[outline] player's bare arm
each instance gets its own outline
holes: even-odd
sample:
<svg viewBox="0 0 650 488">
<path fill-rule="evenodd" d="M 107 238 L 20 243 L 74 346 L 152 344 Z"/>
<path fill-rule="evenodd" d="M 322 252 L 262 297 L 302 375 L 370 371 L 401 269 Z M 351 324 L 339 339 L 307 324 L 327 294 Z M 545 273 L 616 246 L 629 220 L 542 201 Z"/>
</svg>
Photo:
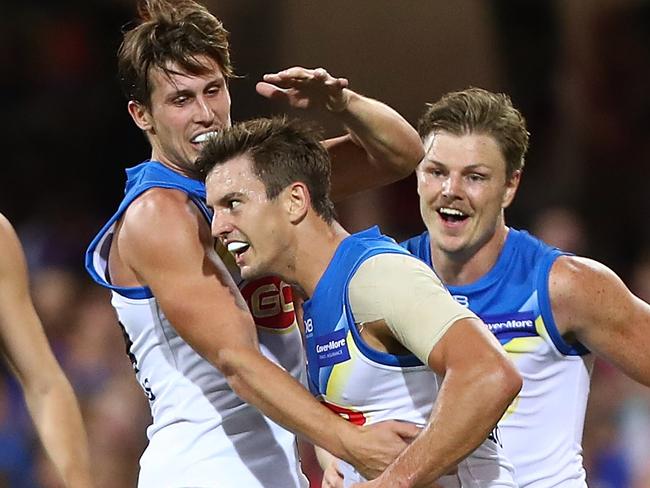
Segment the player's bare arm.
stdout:
<svg viewBox="0 0 650 488">
<path fill-rule="evenodd" d="M 650 358 L 647 352 L 650 348 L 650 305 L 634 295 L 614 272 L 602 264 L 590 259 L 571 256 L 562 256 L 554 263 L 549 280 L 549 289 L 554 317 L 558 329 L 567 342 L 578 340 L 594 353 L 611 362 L 627 375 L 646 386 L 650 386 Z"/>
<path fill-rule="evenodd" d="M 260 82 L 257 87 L 259 93 L 269 98 L 281 100 L 295 108 L 315 108 L 327 111 L 339 120 L 348 131 L 346 135 L 324 141 L 332 161 L 332 199 L 336 201 L 361 191 L 385 185 L 408 176 L 421 160 L 424 154 L 422 143 L 415 129 L 397 112 L 383 103 L 361 95 L 349 89 L 347 79 L 334 77 L 322 68 L 312 69 L 294 67 L 277 73 L 264 75 L 264 82 Z"/>
<path fill-rule="evenodd" d="M 147 192 L 128 208 L 115 245 L 124 263 L 136 274 L 141 285 L 149 286 L 159 302 L 163 311 L 182 338 L 223 373 L 236 394 L 288 429 L 302 435 L 311 442 L 324 447 L 357 467 L 360 471 L 375 476 L 385 468 L 406 444 L 402 437 L 408 438 L 416 435 L 416 429 L 398 423 L 382 429 L 358 428 L 334 414 L 318 402 L 294 378 L 259 353 L 255 326 L 241 295 L 213 248 L 213 240 L 202 216 L 184 194 L 175 190 L 155 189 Z"/>
<path fill-rule="evenodd" d="M 28 408 L 46 451 L 56 467 L 67 487 L 92 487 L 86 435 L 80 412 L 72 388 L 53 355 L 29 295 L 28 276 L 24 254 L 14 230 L 6 219 L 0 215 L 0 308 L 0 337 L 2 344 L 2 352 L 22 386 Z"/>
<path fill-rule="evenodd" d="M 430 487 L 437 479 L 446 474 L 485 440 L 521 388 L 521 378 L 498 342 L 479 319 L 454 301 L 431 270 L 423 263 L 411 257 L 393 255 L 372 261 L 368 260 L 353 279 L 350 289 L 350 298 L 357 319 L 377 319 L 376 312 L 384 317 L 364 326 L 361 333 L 365 341 L 375 349 L 396 354 L 411 351 L 434 371 L 444 378 L 427 425 L 422 432 L 378 479 L 358 486 L 379 487 Z M 355 281 L 362 272 L 366 274 L 365 283 L 375 283 L 374 293 L 355 285 Z M 356 312 L 362 299 L 364 312 L 360 318 Z M 392 268 L 390 280 L 378 278 Z M 386 296 L 393 297 L 387 305 Z"/>
<path fill-rule="evenodd" d="M 478 447 L 487 437 L 521 387 L 521 380 L 515 369 L 493 338 L 478 319 L 463 318 L 454 323 L 430 353 L 428 364 L 432 369 L 445 377 L 435 403 L 429 422 L 422 432 L 381 476 L 375 480 L 353 486 L 370 488 L 389 487 L 431 487 L 438 478 L 451 470 L 468 454 Z"/>
</svg>

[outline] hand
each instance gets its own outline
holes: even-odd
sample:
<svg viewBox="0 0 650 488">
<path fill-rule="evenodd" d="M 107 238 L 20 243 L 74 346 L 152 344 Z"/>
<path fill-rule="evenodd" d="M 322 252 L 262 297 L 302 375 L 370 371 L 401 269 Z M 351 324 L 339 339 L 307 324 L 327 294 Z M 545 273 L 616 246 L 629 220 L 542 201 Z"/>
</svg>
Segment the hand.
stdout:
<svg viewBox="0 0 650 488">
<path fill-rule="evenodd" d="M 367 479 L 375 478 L 381 474 L 420 432 L 421 428 L 411 423 L 391 420 L 359 428 L 355 437 L 345 444 L 349 454 L 350 463 Z"/>
<path fill-rule="evenodd" d="M 344 480 L 343 474 L 338 470 L 338 459 L 333 459 L 331 463 L 326 468 L 323 473 L 322 483 L 321 488 L 344 488 L 343 480 Z"/>
<path fill-rule="evenodd" d="M 277 73 L 263 75 L 263 81 L 256 84 L 256 89 L 259 94 L 270 99 L 277 100 L 287 103 L 292 107 L 301 109 L 314 108 L 327 110 L 333 112 L 342 112 L 347 106 L 349 94 L 345 90 L 348 85 L 348 80 L 344 78 L 334 78 L 324 68 L 308 69 L 301 67 L 292 67 Z"/>
</svg>

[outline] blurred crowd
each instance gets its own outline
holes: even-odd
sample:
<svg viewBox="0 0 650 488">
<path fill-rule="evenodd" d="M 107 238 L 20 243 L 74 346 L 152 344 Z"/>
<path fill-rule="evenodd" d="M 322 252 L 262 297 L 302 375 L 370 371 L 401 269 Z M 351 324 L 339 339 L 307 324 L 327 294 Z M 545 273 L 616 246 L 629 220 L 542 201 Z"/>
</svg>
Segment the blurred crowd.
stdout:
<svg viewBox="0 0 650 488">
<path fill-rule="evenodd" d="M 83 273 L 83 250 L 120 196 L 124 168 L 147 157 L 147 144 L 129 120 L 115 80 L 115 52 L 120 39 L 120 27 L 133 17 L 133 0 L 64 1 L 29 0 L 4 6 L 0 22 L 0 65 L 10 75 L 0 77 L 0 87 L 5 94 L 0 132 L 4 135 L 0 209 L 15 223 L 29 260 L 33 297 L 50 342 L 79 398 L 89 437 L 98 488 L 136 486 L 139 456 L 144 448 L 149 417 L 147 401 L 135 379 L 107 292 L 93 285 Z M 502 0 L 482 3 L 466 0 L 463 6 L 483 11 L 495 33 L 493 39 L 501 61 L 498 68 L 503 83 L 485 88 L 509 92 L 528 119 L 533 141 L 519 198 L 507 216 L 512 226 L 528 228 L 542 239 L 565 250 L 598 259 L 613 268 L 639 297 L 650 302 L 650 200 L 647 189 L 650 173 L 649 111 L 650 105 L 650 1 L 594 1 L 585 14 L 586 2 L 521 2 Z M 591 488 L 650 488 L 650 391 L 623 377 L 611 365 L 596 361 L 584 437 L 585 459 Z M 4 366 L 0 366 L 0 487 L 27 488 L 59 486 L 35 436 L 18 387 Z M 252 2 L 246 9 L 233 2 L 211 2 L 232 33 L 235 60 L 244 78 L 232 90 L 249 90 L 266 67 L 282 68 L 268 54 L 281 41 L 271 38 L 260 49 L 256 39 L 245 41 L 247 29 L 265 33 L 281 15 L 264 2 Z M 342 221 L 354 231 L 376 222 L 398 239 L 421 231 L 414 181 L 409 179 L 381 192 L 370 193 L 339 206 Z M 263 113 L 246 95 L 233 95 L 235 119 Z M 443 93 L 419 86 L 409 92 L 419 107 Z M 370 95 L 383 97 L 415 124 L 419 111 L 401 108 L 398 97 L 370 91 Z M 465 77 L 448 89 L 461 89 L 476 82 Z M 310 460 L 307 468 L 316 480 L 319 472 Z M 406 84 L 416 72 L 396 78 Z M 413 9 L 424 8 L 420 2 L 412 2 Z M 374 68 L 362 62 L 365 71 Z"/>
</svg>

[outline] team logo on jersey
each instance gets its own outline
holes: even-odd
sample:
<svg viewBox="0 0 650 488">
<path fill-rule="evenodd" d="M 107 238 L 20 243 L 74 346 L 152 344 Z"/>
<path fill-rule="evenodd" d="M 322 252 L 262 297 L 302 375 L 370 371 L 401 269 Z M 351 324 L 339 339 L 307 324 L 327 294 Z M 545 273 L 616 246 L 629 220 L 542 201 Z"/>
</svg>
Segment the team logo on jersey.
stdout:
<svg viewBox="0 0 650 488">
<path fill-rule="evenodd" d="M 281 281 L 278 277 L 272 276 L 268 276 L 249 282 L 245 282 L 241 288 L 241 292 L 248 305 L 256 325 L 267 328 L 276 329 L 285 329 L 291 327 L 295 321 L 295 316 L 291 288 L 289 285 Z"/>
<path fill-rule="evenodd" d="M 323 336 L 316 337 L 314 346 L 318 364 L 321 367 L 333 365 L 350 359 L 345 330 L 342 329 Z"/>
<path fill-rule="evenodd" d="M 491 332 L 500 340 L 505 340 L 517 337 L 523 337 L 538 336 L 535 326 L 535 317 L 532 311 L 516 312 L 505 314 L 490 316 L 481 316 L 481 318 Z"/>
</svg>

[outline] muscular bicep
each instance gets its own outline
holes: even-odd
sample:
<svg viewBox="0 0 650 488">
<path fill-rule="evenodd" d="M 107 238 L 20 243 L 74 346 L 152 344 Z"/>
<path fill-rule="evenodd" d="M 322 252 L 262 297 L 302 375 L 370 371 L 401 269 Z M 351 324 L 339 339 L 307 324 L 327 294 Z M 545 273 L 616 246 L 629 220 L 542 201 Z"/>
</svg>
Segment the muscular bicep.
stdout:
<svg viewBox="0 0 650 488">
<path fill-rule="evenodd" d="M 475 317 L 471 311 L 455 302 L 433 271 L 424 263 L 409 255 L 395 254 L 380 254 L 365 261 L 356 272 L 350 283 L 349 294 L 354 316 L 356 322 L 372 322 L 383 320 L 397 341 L 426 364 L 432 349 L 454 322 L 463 318 Z"/>
<path fill-rule="evenodd" d="M 255 329 L 246 305 L 227 269 L 215 252 L 208 225 L 195 207 L 182 196 L 163 193 L 130 208 L 125 215 L 117 244 L 124 261 L 152 291 L 165 315 L 182 338 L 208 360 L 215 362 L 222 348 L 257 347 Z"/>
<path fill-rule="evenodd" d="M 550 274 L 549 289 L 553 313 L 559 331 L 569 341 L 574 337 L 586 346 L 591 351 L 611 362 L 633 379 L 650 386 L 650 357 L 647 352 L 650 348 L 650 306 L 632 293 L 615 273 L 605 266 L 592 260 L 575 257 L 561 257 L 554 264 Z"/>
</svg>

